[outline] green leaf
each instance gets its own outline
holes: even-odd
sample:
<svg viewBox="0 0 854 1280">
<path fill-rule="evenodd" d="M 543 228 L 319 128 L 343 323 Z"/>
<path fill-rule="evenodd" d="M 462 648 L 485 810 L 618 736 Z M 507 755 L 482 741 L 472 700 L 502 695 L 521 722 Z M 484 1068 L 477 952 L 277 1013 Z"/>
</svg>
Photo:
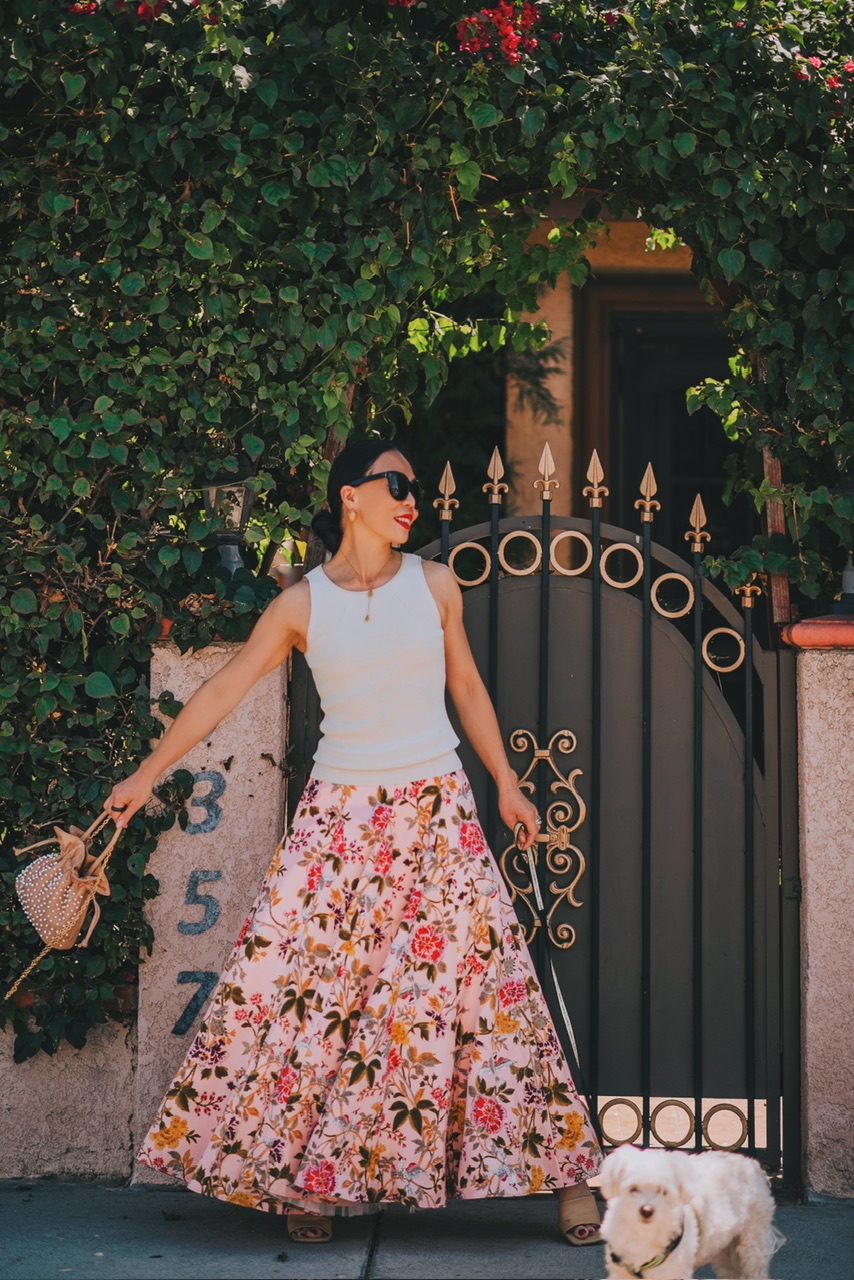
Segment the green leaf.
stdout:
<svg viewBox="0 0 854 1280">
<path fill-rule="evenodd" d="M 87 695 L 94 698 L 116 696 L 116 690 L 110 677 L 104 671 L 93 671 L 87 677 L 84 684 L 84 689 Z"/>
<path fill-rule="evenodd" d="M 83 75 L 66 72 L 61 75 L 61 80 L 65 88 L 66 96 L 66 100 L 70 102 L 80 95 L 85 87 L 86 81 Z"/>
<path fill-rule="evenodd" d="M 470 200 L 474 198 L 479 186 L 482 172 L 480 166 L 472 159 L 458 166 L 456 173 L 456 178 L 460 193 L 463 199 Z"/>
<path fill-rule="evenodd" d="M 721 267 L 728 282 L 733 281 L 743 269 L 746 262 L 745 256 L 739 249 L 724 249 L 717 254 L 717 262 Z"/>
<path fill-rule="evenodd" d="M 38 607 L 35 595 L 29 588 L 22 588 L 15 591 L 12 596 L 10 602 L 13 609 L 20 614 L 28 614 L 36 612 Z"/>
<path fill-rule="evenodd" d="M 278 99 L 278 89 L 276 84 L 273 80 L 265 79 L 258 82 L 255 86 L 255 91 L 267 108 L 272 109 L 275 105 Z"/>
<path fill-rule="evenodd" d="M 687 157 L 693 154 L 697 146 L 697 138 L 694 133 L 684 132 L 677 135 L 674 140 L 674 145 L 678 154 L 683 157 Z"/>
<path fill-rule="evenodd" d="M 247 432 L 242 435 L 241 442 L 245 451 L 253 460 L 258 457 L 264 452 L 265 446 L 264 441 L 257 436 Z"/>
<path fill-rule="evenodd" d="M 492 127 L 499 123 L 503 118 L 502 112 L 490 103 L 481 103 L 468 112 L 469 117 L 477 129 Z"/>
<path fill-rule="evenodd" d="M 825 223 L 820 223 L 816 232 L 816 239 L 821 248 L 827 252 L 832 252 L 839 244 L 845 235 L 845 225 L 840 219 L 833 219 Z"/>
<path fill-rule="evenodd" d="M 214 247 L 212 241 L 208 236 L 200 234 L 187 235 L 186 242 L 187 250 L 192 257 L 200 260 L 207 261 L 214 257 Z"/>
</svg>

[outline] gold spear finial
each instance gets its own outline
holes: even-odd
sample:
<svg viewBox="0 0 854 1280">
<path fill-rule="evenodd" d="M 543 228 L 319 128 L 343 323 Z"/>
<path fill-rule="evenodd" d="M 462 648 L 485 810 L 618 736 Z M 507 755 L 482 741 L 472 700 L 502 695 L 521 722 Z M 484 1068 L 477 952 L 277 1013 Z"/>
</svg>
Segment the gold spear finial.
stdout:
<svg viewBox="0 0 854 1280">
<path fill-rule="evenodd" d="M 583 496 L 588 497 L 591 508 L 601 508 L 605 497 L 609 496 L 609 489 L 602 484 L 604 473 L 599 457 L 598 452 L 594 447 L 586 477 L 590 484 L 583 489 Z"/>
<path fill-rule="evenodd" d="M 561 484 L 556 480 L 552 479 L 556 468 L 549 444 L 546 442 L 543 449 L 539 463 L 540 478 L 534 481 L 534 487 L 541 490 L 541 497 L 544 502 L 551 500 L 551 490 L 559 488 Z"/>
<path fill-rule="evenodd" d="M 755 585 L 754 581 L 758 575 L 752 572 L 749 582 L 741 586 L 735 588 L 735 592 L 741 599 L 741 604 L 743 609 L 752 609 L 754 606 L 754 597 L 762 596 L 762 586 Z"/>
<path fill-rule="evenodd" d="M 657 490 L 657 484 L 654 474 L 652 463 L 648 464 L 640 485 L 641 498 L 634 503 L 635 509 L 641 510 L 641 522 L 645 523 L 654 521 L 654 511 L 661 511 L 661 504 L 653 500 Z"/>
<path fill-rule="evenodd" d="M 490 504 L 500 504 L 502 500 L 502 493 L 509 492 L 509 486 L 501 481 L 505 471 L 497 445 L 491 457 L 488 467 L 488 474 L 491 482 L 483 485 L 483 491 L 489 495 L 488 500 Z"/>
<path fill-rule="evenodd" d="M 439 520 L 448 521 L 453 520 L 453 509 L 459 507 L 459 502 L 451 496 L 455 493 L 456 485 L 451 466 L 447 460 L 439 485 L 441 497 L 433 501 L 434 508 L 439 508 Z"/>
<path fill-rule="evenodd" d="M 690 541 L 692 552 L 703 552 L 705 543 L 711 540 L 711 534 L 705 530 L 707 518 L 701 496 L 698 492 L 695 499 L 690 515 L 691 528 L 684 535 L 685 540 Z"/>
</svg>

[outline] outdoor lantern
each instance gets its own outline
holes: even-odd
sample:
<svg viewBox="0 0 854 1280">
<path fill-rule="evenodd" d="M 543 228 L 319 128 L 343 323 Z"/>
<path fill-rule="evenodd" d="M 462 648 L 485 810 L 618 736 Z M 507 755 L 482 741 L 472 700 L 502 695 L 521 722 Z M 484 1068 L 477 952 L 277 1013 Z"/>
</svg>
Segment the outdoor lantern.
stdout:
<svg viewBox="0 0 854 1280">
<path fill-rule="evenodd" d="M 218 517 L 225 527 L 216 533 L 221 564 L 231 573 L 245 567 L 240 548 L 247 525 L 254 495 L 247 477 L 224 477 L 212 481 L 202 489 L 207 519 Z"/>
</svg>

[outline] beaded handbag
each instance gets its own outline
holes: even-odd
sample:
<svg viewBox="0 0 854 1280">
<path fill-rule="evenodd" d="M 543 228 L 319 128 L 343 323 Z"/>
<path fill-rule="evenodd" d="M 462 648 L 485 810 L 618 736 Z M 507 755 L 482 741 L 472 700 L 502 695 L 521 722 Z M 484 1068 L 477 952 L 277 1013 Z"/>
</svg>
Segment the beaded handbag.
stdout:
<svg viewBox="0 0 854 1280">
<path fill-rule="evenodd" d="M 96 855 L 89 852 L 94 838 L 110 818 L 109 813 L 103 811 L 85 831 L 72 825 L 68 831 L 54 827 L 55 836 L 15 851 L 18 856 L 55 842 L 59 844 L 59 851 L 38 857 L 16 876 L 15 888 L 20 904 L 46 946 L 5 995 L 8 999 L 50 950 L 70 950 L 78 942 L 90 904 L 94 909 L 87 932 L 79 946 L 87 946 L 101 913 L 96 895 L 107 896 L 111 893 L 105 870 L 122 831 L 118 827 L 102 853 Z"/>
</svg>

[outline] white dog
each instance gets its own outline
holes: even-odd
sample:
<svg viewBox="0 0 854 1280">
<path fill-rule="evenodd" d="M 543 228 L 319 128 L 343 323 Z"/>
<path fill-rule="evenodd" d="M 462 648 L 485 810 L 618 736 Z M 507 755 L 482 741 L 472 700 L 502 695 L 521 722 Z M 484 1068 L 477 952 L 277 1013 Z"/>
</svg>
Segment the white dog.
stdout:
<svg viewBox="0 0 854 1280">
<path fill-rule="evenodd" d="M 602 1190 L 608 1204 L 600 1231 L 606 1243 L 608 1277 L 641 1280 L 685 1280 L 707 1262 L 714 1266 L 717 1276 L 733 1280 L 767 1280 L 771 1256 L 784 1240 L 773 1227 L 774 1205 L 766 1175 L 756 1161 L 737 1154 L 714 1151 L 693 1154 L 668 1150 L 644 1150 L 624 1145 L 609 1155 L 601 1166 Z"/>
</svg>

